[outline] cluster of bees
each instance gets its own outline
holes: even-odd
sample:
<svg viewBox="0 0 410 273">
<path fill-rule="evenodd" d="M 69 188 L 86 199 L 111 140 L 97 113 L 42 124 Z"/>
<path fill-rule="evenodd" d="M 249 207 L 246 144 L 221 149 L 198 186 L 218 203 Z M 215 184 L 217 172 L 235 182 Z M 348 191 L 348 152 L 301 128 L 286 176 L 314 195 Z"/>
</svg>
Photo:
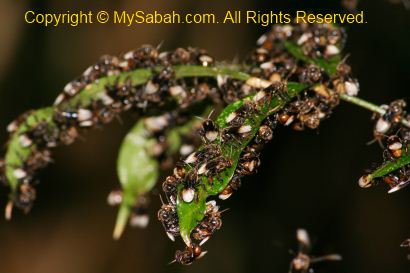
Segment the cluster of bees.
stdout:
<svg viewBox="0 0 410 273">
<path fill-rule="evenodd" d="M 313 58 L 330 58 L 339 53 L 339 48 L 344 44 L 344 34 L 342 30 L 329 25 L 278 25 L 273 27 L 272 31 L 262 36 L 258 41 L 258 47 L 250 53 L 245 65 L 248 73 L 254 77 L 245 82 L 227 79 L 218 79 L 219 86 L 228 91 L 224 99 L 228 102 L 235 101 L 269 85 L 274 89 L 281 90 L 287 81 L 295 81 L 313 86 L 294 99 L 281 111 L 277 114 L 272 115 L 261 124 L 256 135 L 244 149 L 240 156 L 233 177 L 227 186 L 219 193 L 218 197 L 223 200 L 228 198 L 241 186 L 241 177 L 254 173 L 260 164 L 259 156 L 264 144 L 272 139 L 274 129 L 278 122 L 287 126 L 291 125 L 295 130 L 302 130 L 306 128 L 314 129 L 318 127 L 321 121 L 329 116 L 333 108 L 338 105 L 340 93 L 355 96 L 359 90 L 358 81 L 351 76 L 351 68 L 343 61 L 338 64 L 334 75 L 330 75 L 317 65 L 303 62 L 287 52 L 283 45 L 284 40 L 301 44 L 306 55 Z M 251 104 L 246 104 L 241 108 L 229 114 L 225 120 L 227 127 L 222 129 L 209 119 L 204 121 L 202 129 L 199 133 L 205 145 L 203 149 L 193 153 L 180 162 L 174 170 L 174 174 L 168 177 L 163 184 L 163 189 L 166 194 L 168 202 L 162 206 L 158 214 L 158 219 L 162 222 L 167 234 L 171 240 L 180 235 L 176 205 L 179 193 L 182 200 L 189 203 L 197 198 L 197 188 L 201 181 L 200 176 L 204 175 L 212 181 L 214 175 L 232 165 L 232 160 L 223 156 L 219 145 L 212 144 L 220 136 L 222 143 L 228 141 L 234 143 L 253 129 L 250 124 L 244 122 L 253 112 L 256 107 Z M 175 261 L 184 264 L 190 264 L 205 254 L 201 247 L 222 224 L 219 209 L 214 200 L 207 202 L 207 209 L 203 218 L 191 234 L 191 242 L 184 251 L 177 251 L 175 255 Z M 177 186 L 182 184 L 184 188 L 179 192 Z M 280 90 L 274 94 L 281 96 Z"/>
<path fill-rule="evenodd" d="M 339 54 L 345 42 L 345 34 L 343 29 L 327 24 L 314 25 L 302 24 L 294 25 L 275 25 L 270 32 L 261 36 L 257 42 L 258 47 L 252 51 L 247 61 L 248 71 L 253 76 L 265 79 L 271 82 L 280 81 L 293 81 L 314 86 L 305 92 L 304 92 L 286 107 L 278 117 L 279 122 L 296 130 L 302 130 L 306 128 L 314 129 L 318 127 L 321 121 L 329 116 L 334 108 L 339 104 L 339 94 L 346 94 L 355 97 L 359 91 L 359 83 L 352 75 L 351 68 L 343 59 L 337 64 L 335 73 L 331 75 L 317 64 L 307 63 L 302 60 L 298 59 L 285 49 L 284 42 L 300 46 L 304 54 L 313 60 L 321 59 L 330 60 Z"/>
<path fill-rule="evenodd" d="M 14 169 L 14 176 L 19 184 L 14 199 L 9 204 L 5 216 L 10 219 L 12 207 L 15 206 L 25 211 L 29 211 L 36 196 L 34 187 L 36 171 L 51 162 L 50 149 L 60 145 L 68 145 L 72 143 L 78 138 L 80 129 L 98 127 L 110 122 L 122 112 L 132 108 L 145 114 L 151 109 L 155 109 L 154 114 L 160 112 L 161 107 L 168 106 L 176 101 L 180 109 L 184 109 L 205 98 L 214 98 L 220 101 L 219 92 L 216 96 L 217 86 L 216 81 L 203 77 L 176 79 L 171 66 L 183 64 L 188 65 L 210 66 L 214 63 L 213 58 L 203 50 L 191 48 L 185 49 L 180 48 L 171 52 L 159 52 L 157 48 L 150 46 L 142 46 L 141 48 L 128 52 L 120 57 L 104 56 L 95 64 L 86 69 L 82 75 L 65 86 L 62 93 L 56 98 L 53 109 L 52 121 L 40 119 L 33 125 L 27 123 L 27 118 L 36 111 L 28 111 L 9 124 L 7 128 L 11 138 L 18 132 L 18 136 L 21 149 L 30 149 L 29 156 L 18 155 L 22 164 L 7 166 Z M 158 158 L 163 157 L 167 144 L 161 131 L 181 121 L 180 115 L 168 114 L 146 119 L 146 126 L 151 129 L 158 139 L 157 154 Z M 153 77 L 144 85 L 133 85 L 131 77 L 119 82 L 122 74 L 139 68 L 152 69 Z M 104 77 L 112 79 L 92 98 L 84 104 L 78 98 L 83 92 L 86 97 L 93 84 L 102 81 Z M 0 177 L 4 185 L 9 185 L 5 172 L 6 167 L 1 167 L 0 172 Z M 193 150 L 189 145 L 184 145 L 184 151 Z M 23 125 L 27 126 L 28 130 L 18 130 Z M 163 68 L 159 71 L 155 70 L 158 66 Z M 162 163 L 167 164 L 165 159 Z M 173 163 L 168 161 L 168 165 Z"/>
<path fill-rule="evenodd" d="M 197 188 L 201 182 L 200 177 L 205 176 L 207 180 L 218 179 L 223 171 L 235 166 L 234 174 L 227 185 L 218 195 L 221 200 L 229 198 L 240 186 L 242 177 L 254 173 L 260 164 L 259 156 L 264 144 L 272 139 L 274 129 L 278 122 L 298 130 L 317 128 L 322 120 L 328 117 L 339 102 L 339 94 L 356 95 L 359 90 L 358 81 L 351 76 L 351 70 L 344 60 L 337 65 L 336 72 L 331 75 L 316 63 L 299 59 L 286 49 L 285 43 L 292 43 L 300 47 L 304 55 L 313 59 L 330 60 L 339 54 L 346 38 L 342 29 L 327 24 L 315 25 L 275 25 L 270 32 L 262 36 L 257 42 L 257 48 L 251 52 L 243 65 L 243 71 L 253 76 L 247 81 L 234 80 L 226 76 L 177 78 L 174 66 L 182 65 L 215 66 L 215 60 L 203 50 L 191 48 L 186 49 L 180 48 L 170 52 L 160 52 L 157 47 L 145 46 L 117 57 L 105 55 L 95 64 L 90 67 L 78 78 L 67 84 L 54 102 L 52 122 L 40 120 L 23 133 L 19 132 L 21 148 L 30 148 L 32 152 L 28 158 L 22 158 L 22 166 L 13 166 L 15 176 L 19 182 L 18 192 L 12 204 L 26 211 L 30 209 L 35 198 L 35 191 L 33 186 L 35 171 L 51 162 L 50 149 L 62 144 L 71 144 L 79 135 L 79 129 L 97 127 L 112 121 L 123 111 L 133 109 L 145 116 L 145 126 L 159 141 L 153 153 L 164 166 L 172 166 L 166 155 L 167 143 L 164 132 L 170 127 L 186 122 L 181 110 L 188 113 L 194 104 L 205 99 L 216 105 L 232 103 L 253 94 L 253 99 L 247 101 L 238 109 L 227 116 L 221 126 L 209 119 L 205 120 L 198 132 L 203 144 L 200 150 L 194 152 L 194 146 L 188 143 L 181 146 L 180 153 L 183 160 L 177 163 L 172 175 L 167 178 L 162 186 L 167 198 L 158 213 L 158 218 L 162 222 L 167 234 L 172 240 L 180 234 L 176 205 L 178 198 L 188 203 L 198 199 Z M 192 243 L 183 251 L 177 251 L 175 261 L 188 265 L 205 254 L 201 247 L 222 224 L 220 207 L 211 199 L 206 205 L 205 215 L 191 234 Z M 312 86 L 294 99 L 281 111 L 268 117 L 255 129 L 253 120 L 260 108 L 274 96 L 286 96 L 286 84 L 289 80 Z M 144 227 L 148 201 L 144 195 L 135 206 L 135 225 Z M 151 78 L 144 84 L 134 84 L 132 78 L 125 75 L 137 69 L 144 69 L 152 72 Z M 105 86 L 84 104 L 78 97 L 85 95 L 100 82 L 106 82 Z M 30 114 L 26 113 L 8 126 L 9 132 L 14 135 Z M 235 149 L 246 142 L 246 146 L 235 161 L 223 147 Z M 121 194 L 115 191 L 110 197 L 111 203 L 118 204 L 121 200 Z M 0 178 L 7 184 L 4 173 L 5 163 L 0 160 Z M 166 112 L 175 108 L 176 112 Z M 177 190 L 183 184 L 182 191 Z"/>
<path fill-rule="evenodd" d="M 395 161 L 402 157 L 404 154 L 409 155 L 410 133 L 410 129 L 407 125 L 403 125 L 403 121 L 410 121 L 410 116 L 406 110 L 407 102 L 401 99 L 400 99 L 392 102 L 388 105 L 383 105 L 380 107 L 384 110 L 384 114 L 374 114 L 373 118 L 374 122 L 374 127 L 373 132 L 374 136 L 374 140 L 378 142 L 382 148 L 383 152 L 383 165 L 389 162 Z M 388 193 L 392 193 L 401 189 L 410 184 L 410 165 L 405 165 L 397 170 L 389 173 L 382 178 L 383 182 L 388 185 L 389 189 Z M 359 185 L 364 188 L 370 187 L 377 184 L 378 180 L 369 180 L 365 174 L 359 181 Z"/>
<path fill-rule="evenodd" d="M 203 144 L 202 148 L 188 155 L 176 165 L 172 175 L 167 177 L 162 186 L 167 198 L 167 203 L 164 203 L 158 213 L 158 218 L 162 223 L 169 238 L 174 241 L 176 236 L 180 236 L 179 220 L 176 207 L 178 202 L 190 203 L 199 199 L 198 189 L 202 186 L 202 177 L 206 177 L 210 186 L 222 180 L 220 175 L 227 169 L 233 166 L 235 159 L 230 157 L 231 149 L 239 149 L 243 142 L 249 143 L 239 156 L 233 176 L 227 185 L 218 195 L 219 199 L 224 200 L 230 197 L 234 191 L 240 187 L 242 177 L 254 173 L 260 164 L 259 153 L 265 143 L 272 139 L 274 129 L 277 119 L 275 115 L 269 117 L 259 126 L 255 136 L 253 137 L 254 124 L 258 124 L 253 117 L 261 114 L 260 109 L 270 102 L 272 96 L 276 96 L 285 91 L 285 86 L 278 81 L 267 88 L 256 93 L 252 99 L 245 100 L 239 108 L 231 112 L 224 118 L 223 125 L 215 123 L 209 118 L 204 121 L 198 133 L 202 140 Z M 199 222 L 190 235 L 190 242 L 184 251 L 177 251 L 175 255 L 175 261 L 185 265 L 190 264 L 197 259 L 203 256 L 205 252 L 201 250 L 201 246 L 222 226 L 221 214 L 215 200 L 211 200 L 206 203 L 206 208 L 203 219 Z"/>
</svg>

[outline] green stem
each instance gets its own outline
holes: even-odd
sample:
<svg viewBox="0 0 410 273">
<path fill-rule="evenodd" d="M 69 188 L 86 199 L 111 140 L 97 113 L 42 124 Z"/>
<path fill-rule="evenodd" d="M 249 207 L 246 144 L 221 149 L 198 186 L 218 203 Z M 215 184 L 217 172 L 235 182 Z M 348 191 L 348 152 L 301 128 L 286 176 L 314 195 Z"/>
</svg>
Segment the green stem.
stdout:
<svg viewBox="0 0 410 273">
<path fill-rule="evenodd" d="M 374 104 L 360 98 L 352 96 L 349 96 L 345 94 L 341 94 L 340 97 L 343 100 L 350 103 L 371 111 L 378 114 L 383 115 L 386 113 L 386 110 L 377 105 Z M 405 126 L 410 128 L 410 122 L 405 119 L 401 119 L 401 123 Z"/>
</svg>

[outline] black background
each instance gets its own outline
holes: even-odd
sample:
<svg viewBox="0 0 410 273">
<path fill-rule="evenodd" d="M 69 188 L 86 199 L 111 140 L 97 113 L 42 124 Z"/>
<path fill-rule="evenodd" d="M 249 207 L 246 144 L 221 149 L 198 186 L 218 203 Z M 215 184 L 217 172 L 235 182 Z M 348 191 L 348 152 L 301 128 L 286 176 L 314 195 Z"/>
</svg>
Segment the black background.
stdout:
<svg viewBox="0 0 410 273">
<path fill-rule="evenodd" d="M 280 128 L 262 155 L 262 165 L 257 174 L 244 180 L 244 185 L 232 198 L 222 203 L 223 208 L 232 208 L 223 215 L 224 226 L 205 246 L 209 252 L 205 258 L 192 266 L 166 265 L 172 258 L 175 249 L 182 247 L 182 243 L 173 244 L 168 240 L 155 216 L 160 203 L 155 197 L 151 209 L 152 220 L 147 230 L 127 229 L 119 243 L 112 240 L 111 236 L 116 210 L 106 205 L 106 196 L 111 189 L 117 187 L 115 163 L 118 148 L 122 138 L 135 120 L 131 112 L 123 115 L 124 124 L 115 122 L 100 130 L 84 132 L 83 139 L 68 147 L 58 148 L 55 152 L 55 164 L 41 172 L 41 183 L 38 187 L 38 198 L 31 213 L 26 216 L 17 213 L 11 223 L 0 220 L 0 272 L 56 273 L 131 272 L 287 272 L 291 256 L 288 250 L 296 247 L 294 232 L 299 226 L 308 229 L 314 242 L 314 254 L 339 253 L 345 258 L 342 262 L 317 265 L 316 272 L 393 272 L 409 272 L 410 264 L 406 258 L 407 250 L 399 248 L 399 244 L 410 235 L 410 193 L 408 188 L 389 196 L 384 186 L 366 190 L 358 188 L 357 180 L 366 168 L 381 160 L 381 152 L 377 145 L 366 146 L 366 142 L 372 139 L 372 126 L 369 112 L 343 102 L 317 131 L 294 132 L 287 128 Z M 236 57 L 243 58 L 266 28 L 255 25 L 144 25 L 129 28 L 112 25 L 85 25 L 75 28 L 64 26 L 53 29 L 23 23 L 23 13 L 29 9 L 51 11 L 144 9 L 148 10 L 198 12 L 212 11 L 221 14 L 226 10 L 247 9 L 291 12 L 297 9 L 304 9 L 316 12 L 333 12 L 341 10 L 338 1 L 207 1 L 161 1 L 67 0 L 11 1 L 7 0 L 0 3 L 0 93 L 0 139 L 4 142 L 8 139 L 4 127 L 21 112 L 49 105 L 65 84 L 104 54 L 117 54 L 147 43 L 156 45 L 163 41 L 163 49 L 167 50 L 182 46 L 195 46 L 205 48 L 219 60 L 231 60 Z M 368 24 L 348 26 L 348 39 L 346 51 L 351 54 L 349 61 L 361 85 L 360 96 L 378 104 L 408 96 L 410 52 L 410 12 L 401 5 L 382 0 L 360 1 L 359 10 L 364 10 Z M 0 205 L 4 207 L 7 197 L 2 189 Z"/>
</svg>

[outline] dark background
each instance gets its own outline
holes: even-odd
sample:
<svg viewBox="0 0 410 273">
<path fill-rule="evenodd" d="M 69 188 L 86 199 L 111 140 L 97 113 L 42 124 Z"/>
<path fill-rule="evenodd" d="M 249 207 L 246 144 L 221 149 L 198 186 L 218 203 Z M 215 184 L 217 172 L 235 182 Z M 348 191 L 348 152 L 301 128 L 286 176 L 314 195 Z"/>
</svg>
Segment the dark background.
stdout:
<svg viewBox="0 0 410 273">
<path fill-rule="evenodd" d="M 314 254 L 339 253 L 345 258 L 342 262 L 317 265 L 316 272 L 395 273 L 409 272 L 410 263 L 406 258 L 407 250 L 399 248 L 399 244 L 410 235 L 410 187 L 388 196 L 383 185 L 368 190 L 360 189 L 357 184 L 358 177 L 373 163 L 381 161 L 381 152 L 377 145 L 367 146 L 366 142 L 372 139 L 371 113 L 342 102 L 331 118 L 323 123 L 318 131 L 295 132 L 281 127 L 262 155 L 262 165 L 258 173 L 244 180 L 244 186 L 229 200 L 222 203 L 223 208 L 232 208 L 223 215 L 224 226 L 205 246 L 209 252 L 205 258 L 192 266 L 168 265 L 176 248 L 182 248 L 182 243 L 173 244 L 169 241 L 155 215 L 160 205 L 159 199 L 154 198 L 151 210 L 152 220 L 147 230 L 127 229 L 122 239 L 116 243 L 110 238 L 117 210 L 108 206 L 105 200 L 109 191 L 117 186 L 115 163 L 118 148 L 122 138 L 133 123 L 133 114 L 123 114 L 124 124 L 115 122 L 100 130 L 83 133 L 84 140 L 55 151 L 55 164 L 41 172 L 41 183 L 38 187 L 38 198 L 31 213 L 25 216 L 18 213 L 10 223 L 0 219 L 0 272 L 24 273 L 179 272 L 287 272 L 291 256 L 287 250 L 296 247 L 294 232 L 299 226 L 308 229 L 314 241 Z M 85 25 L 75 28 L 66 26 L 45 28 L 23 23 L 23 13 L 29 9 L 43 10 L 120 9 L 177 10 L 182 12 L 213 11 L 220 14 L 229 9 L 251 9 L 289 12 L 296 9 L 305 9 L 313 11 L 340 11 L 339 1 L 212 1 L 171 1 L 57 0 L 21 1 L 1 0 L 0 5 L 0 129 L 0 141 L 7 142 L 5 126 L 21 112 L 51 104 L 66 82 L 74 78 L 103 54 L 117 54 L 147 43 L 156 45 L 163 41 L 163 49 L 167 50 L 182 46 L 196 46 L 205 48 L 219 60 L 230 60 L 236 57 L 242 58 L 253 46 L 257 38 L 269 29 L 254 25 L 146 25 L 129 27 L 109 25 Z M 349 60 L 361 86 L 360 96 L 379 104 L 408 96 L 410 52 L 410 11 L 404 9 L 402 5 L 390 3 L 386 0 L 362 1 L 358 7 L 366 12 L 368 24 L 349 26 L 346 52 L 351 53 Z M 0 205 L 4 207 L 7 198 L 2 190 Z"/>
</svg>

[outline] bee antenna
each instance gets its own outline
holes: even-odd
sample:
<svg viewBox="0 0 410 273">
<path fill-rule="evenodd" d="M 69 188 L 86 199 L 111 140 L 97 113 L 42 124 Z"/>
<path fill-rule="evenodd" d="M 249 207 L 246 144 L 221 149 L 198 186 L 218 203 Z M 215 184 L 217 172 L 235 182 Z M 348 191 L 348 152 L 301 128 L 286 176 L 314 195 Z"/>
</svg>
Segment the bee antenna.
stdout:
<svg viewBox="0 0 410 273">
<path fill-rule="evenodd" d="M 227 208 L 219 212 L 221 214 L 225 212 L 230 210 L 230 208 Z"/>
<path fill-rule="evenodd" d="M 162 205 L 166 204 L 164 202 L 161 194 L 159 194 L 159 197 L 162 204 Z"/>
<path fill-rule="evenodd" d="M 349 53 L 347 54 L 345 55 L 347 56 L 343 57 L 343 58 L 339 64 L 343 64 L 346 63 L 347 59 L 350 57 L 350 53 Z"/>
<path fill-rule="evenodd" d="M 157 45 L 156 49 L 158 50 L 163 46 L 164 42 L 164 40 L 163 40 Z"/>
<path fill-rule="evenodd" d="M 171 261 L 166 265 L 170 265 L 176 262 L 176 259 L 175 259 Z"/>
<path fill-rule="evenodd" d="M 206 120 L 202 117 L 198 116 L 197 116 L 193 116 L 196 118 L 202 121 Z"/>
<path fill-rule="evenodd" d="M 210 118 L 212 115 L 215 109 L 212 109 L 209 114 L 207 118 L 207 119 L 211 119 Z"/>
</svg>

